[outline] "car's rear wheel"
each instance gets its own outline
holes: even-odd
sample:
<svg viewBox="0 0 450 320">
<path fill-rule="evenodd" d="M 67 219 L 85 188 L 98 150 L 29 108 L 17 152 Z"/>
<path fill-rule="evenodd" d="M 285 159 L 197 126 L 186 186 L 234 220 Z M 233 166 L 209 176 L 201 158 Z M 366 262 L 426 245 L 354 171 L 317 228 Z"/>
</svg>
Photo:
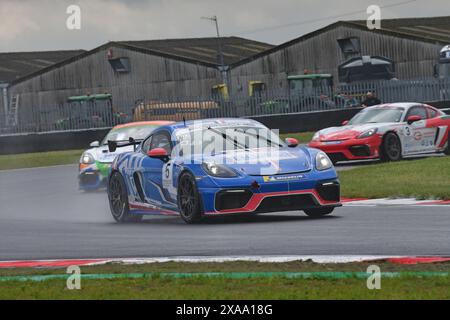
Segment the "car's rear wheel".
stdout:
<svg viewBox="0 0 450 320">
<path fill-rule="evenodd" d="M 142 220 L 142 215 L 136 215 L 130 214 L 129 209 L 128 196 L 125 183 L 122 176 L 119 172 L 114 172 L 111 176 L 109 180 L 108 191 L 108 195 L 110 207 L 111 212 L 113 217 L 116 221 L 120 223 L 131 222 L 138 222 Z"/>
<path fill-rule="evenodd" d="M 314 217 L 315 218 L 330 214 L 334 211 L 334 207 L 328 207 L 324 208 L 305 209 L 304 212 L 304 213 L 310 217 Z"/>
<path fill-rule="evenodd" d="M 398 137 L 395 133 L 389 132 L 384 137 L 382 143 L 380 147 L 380 157 L 382 161 L 397 161 L 401 159 L 402 155 L 401 145 L 400 141 Z"/>
<path fill-rule="evenodd" d="M 189 172 L 184 172 L 181 176 L 179 180 L 178 189 L 178 205 L 182 219 L 188 224 L 195 223 L 201 220 L 202 216 L 202 207 L 199 193 L 196 184 L 195 179 Z"/>
</svg>

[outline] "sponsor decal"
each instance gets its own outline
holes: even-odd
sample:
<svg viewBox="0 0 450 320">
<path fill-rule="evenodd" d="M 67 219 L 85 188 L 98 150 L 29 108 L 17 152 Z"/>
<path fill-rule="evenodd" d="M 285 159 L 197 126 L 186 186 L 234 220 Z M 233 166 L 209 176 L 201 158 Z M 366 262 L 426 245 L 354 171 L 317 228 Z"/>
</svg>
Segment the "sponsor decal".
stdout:
<svg viewBox="0 0 450 320">
<path fill-rule="evenodd" d="M 298 180 L 304 178 L 304 175 L 300 175 L 302 174 L 298 175 L 280 176 L 263 176 L 264 183 L 265 182 L 272 182 L 283 181 Z"/>
<path fill-rule="evenodd" d="M 419 131 L 417 132 L 415 132 L 414 135 L 414 139 L 417 141 L 421 140 L 422 138 L 423 137 L 421 132 Z"/>
</svg>

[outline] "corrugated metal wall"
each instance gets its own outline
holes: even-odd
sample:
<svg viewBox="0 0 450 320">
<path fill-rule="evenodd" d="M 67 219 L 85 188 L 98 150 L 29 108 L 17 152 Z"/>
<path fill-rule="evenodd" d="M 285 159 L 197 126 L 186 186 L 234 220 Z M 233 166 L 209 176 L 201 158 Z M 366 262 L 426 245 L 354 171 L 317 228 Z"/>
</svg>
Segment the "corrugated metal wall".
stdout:
<svg viewBox="0 0 450 320">
<path fill-rule="evenodd" d="M 335 85 L 338 81 L 337 66 L 346 60 L 345 59 L 336 40 L 341 38 L 356 37 L 360 38 L 362 55 L 379 55 L 395 60 L 396 78 L 403 79 L 433 77 L 433 66 L 436 62 L 442 44 L 435 44 L 414 40 L 399 38 L 373 31 L 366 31 L 345 26 L 337 26 L 337 27 L 305 40 L 280 49 L 272 53 L 236 67 L 231 70 L 231 82 L 234 92 L 244 95 L 248 93 L 248 82 L 254 80 L 265 82 L 269 90 L 280 91 L 287 91 L 287 76 L 303 74 L 305 68 L 316 73 L 328 73 L 333 74 Z"/>
<path fill-rule="evenodd" d="M 20 121 L 33 121 L 29 114 L 38 114 L 48 106 L 65 102 L 69 96 L 108 92 L 112 94 L 114 107 L 121 111 L 130 110 L 137 100 L 151 101 L 167 98 L 210 96 L 212 86 L 221 82 L 221 76 L 217 69 L 199 64 L 195 64 L 121 48 L 113 47 L 114 57 L 129 57 L 131 66 L 131 73 L 123 74 L 114 72 L 107 59 L 107 48 L 91 54 L 80 59 L 14 85 L 9 90 L 9 97 L 20 92 Z M 246 96 L 248 92 L 248 81 L 259 80 L 266 83 L 268 90 L 278 92 L 287 92 L 287 75 L 303 74 L 304 68 L 319 73 L 332 73 L 337 84 L 337 66 L 345 60 L 335 39 L 355 36 L 361 38 L 362 54 L 385 56 L 395 61 L 397 78 L 404 79 L 431 77 L 441 44 L 435 44 L 395 37 L 377 32 L 367 31 L 340 25 L 325 32 L 317 34 L 304 41 L 295 43 L 231 69 L 229 77 L 231 82 L 230 94 Z"/>
<path fill-rule="evenodd" d="M 20 92 L 20 117 L 22 121 L 27 118 L 30 109 L 44 109 L 48 106 L 65 102 L 69 96 L 78 95 L 103 93 L 107 92 L 113 94 L 113 104 L 119 110 L 129 110 L 137 100 L 142 99 L 146 101 L 163 99 L 167 97 L 194 96 L 206 96 L 210 94 L 212 85 L 219 83 L 220 74 L 217 70 L 203 65 L 190 63 L 142 53 L 120 48 L 113 48 L 114 57 L 128 57 L 130 61 L 131 73 L 115 73 L 108 61 L 106 49 L 80 59 L 14 85 L 9 90 L 10 96 Z"/>
</svg>

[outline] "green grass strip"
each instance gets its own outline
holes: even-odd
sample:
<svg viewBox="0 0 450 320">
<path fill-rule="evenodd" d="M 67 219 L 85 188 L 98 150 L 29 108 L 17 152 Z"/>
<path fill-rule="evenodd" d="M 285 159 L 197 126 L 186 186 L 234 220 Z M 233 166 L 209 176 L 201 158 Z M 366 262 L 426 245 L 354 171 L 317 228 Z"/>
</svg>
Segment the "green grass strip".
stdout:
<svg viewBox="0 0 450 320">
<path fill-rule="evenodd" d="M 177 273 L 175 272 L 161 273 L 128 273 L 106 274 L 81 274 L 81 279 L 91 280 L 108 279 L 127 279 L 150 278 L 170 278 L 174 279 L 197 278 L 214 278 L 237 279 L 262 278 L 275 278 L 277 277 L 295 279 L 295 278 L 308 279 L 332 279 L 367 278 L 370 274 L 363 272 L 211 272 L 189 273 Z M 71 275 L 67 274 L 53 274 L 51 275 L 13 276 L 6 276 L 0 277 L 0 282 L 11 281 L 34 281 L 38 282 L 50 280 L 61 279 L 65 280 Z M 380 276 L 389 278 L 408 277 L 450 277 L 450 272 L 383 272 Z"/>
<path fill-rule="evenodd" d="M 342 171 L 338 173 L 341 184 L 341 193 L 342 197 L 355 198 L 361 197 L 368 198 L 401 197 L 423 199 L 450 199 L 450 157 L 444 156 L 442 157 L 432 157 L 424 159 L 412 160 L 404 160 L 396 162 L 385 163 L 362 166 L 346 171 Z"/>
<path fill-rule="evenodd" d="M 83 151 L 84 150 L 65 150 L 63 151 L 55 151 L 45 152 L 29 153 L 9 155 L 0 155 L 0 170 L 20 169 L 25 168 L 44 167 L 57 165 L 76 164 L 79 160 Z"/>
</svg>

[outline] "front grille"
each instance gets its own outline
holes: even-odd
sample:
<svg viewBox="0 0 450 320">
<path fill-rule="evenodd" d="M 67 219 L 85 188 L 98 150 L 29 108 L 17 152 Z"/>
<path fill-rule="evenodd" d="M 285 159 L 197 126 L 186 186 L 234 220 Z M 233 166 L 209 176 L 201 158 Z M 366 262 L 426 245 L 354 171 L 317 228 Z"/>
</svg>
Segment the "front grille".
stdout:
<svg viewBox="0 0 450 320">
<path fill-rule="evenodd" d="M 253 194 L 250 190 L 222 190 L 216 194 L 215 202 L 215 206 L 216 210 L 222 211 L 220 210 L 236 209 L 244 207 L 248 202 Z"/>
<path fill-rule="evenodd" d="M 312 207 L 316 205 L 311 195 L 307 194 L 303 194 L 299 195 L 292 195 L 269 197 L 263 199 L 263 200 L 255 212 L 267 212 L 286 211 L 301 210 Z"/>
<path fill-rule="evenodd" d="M 340 186 L 338 182 L 330 182 L 332 183 L 321 184 L 317 186 L 316 185 L 316 190 L 319 194 L 320 198 L 326 201 L 332 201 L 339 202 L 340 200 Z"/>
<path fill-rule="evenodd" d="M 350 152 L 355 156 L 359 157 L 370 156 L 370 150 L 368 146 L 366 145 L 359 145 L 355 146 L 351 146 L 349 149 Z"/>
<path fill-rule="evenodd" d="M 98 181 L 98 174 L 83 174 L 79 177 L 79 181 L 81 185 L 95 185 Z"/>
</svg>

